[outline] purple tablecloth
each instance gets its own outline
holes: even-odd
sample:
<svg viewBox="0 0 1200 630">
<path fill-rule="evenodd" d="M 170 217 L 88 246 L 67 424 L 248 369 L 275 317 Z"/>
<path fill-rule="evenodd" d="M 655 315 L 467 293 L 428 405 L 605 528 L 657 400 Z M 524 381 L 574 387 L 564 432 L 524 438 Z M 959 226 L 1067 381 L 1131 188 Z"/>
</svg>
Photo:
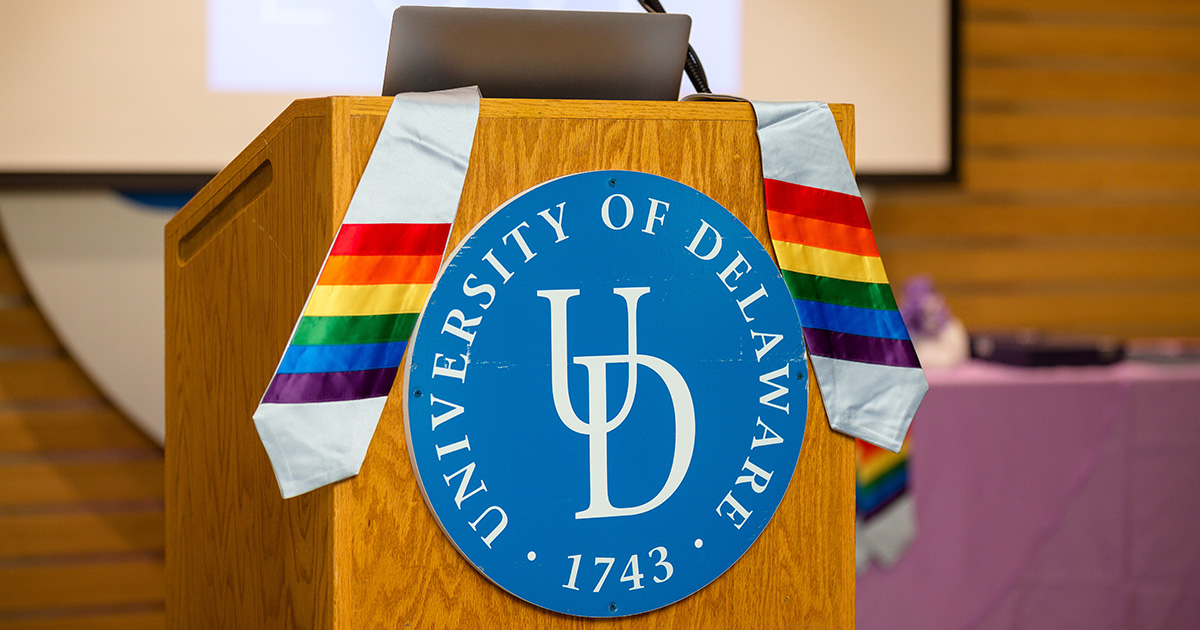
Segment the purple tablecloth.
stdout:
<svg viewBox="0 0 1200 630">
<path fill-rule="evenodd" d="M 973 363 L 950 371 L 929 371 L 930 391 L 912 425 L 913 452 L 909 470 L 917 509 L 917 538 L 895 566 L 887 570 L 874 568 L 858 579 L 858 628 L 866 630 L 985 628 L 991 630 L 1059 628 L 1117 629 L 1200 628 L 1200 365 L 1168 366 L 1128 362 L 1109 367 L 1028 369 Z"/>
</svg>

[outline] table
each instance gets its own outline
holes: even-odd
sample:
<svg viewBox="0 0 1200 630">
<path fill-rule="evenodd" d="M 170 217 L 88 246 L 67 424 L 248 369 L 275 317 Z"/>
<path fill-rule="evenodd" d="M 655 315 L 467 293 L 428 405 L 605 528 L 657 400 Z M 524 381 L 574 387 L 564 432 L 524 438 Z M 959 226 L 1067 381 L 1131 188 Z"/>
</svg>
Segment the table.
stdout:
<svg viewBox="0 0 1200 630">
<path fill-rule="evenodd" d="M 858 628 L 865 630 L 982 628 L 992 630 L 1055 628 L 1200 628 L 1200 365 L 1166 365 L 1132 362 L 1100 367 L 1019 368 L 973 362 L 951 370 L 929 372 L 930 390 L 912 425 L 911 491 L 916 500 L 918 536 L 891 569 L 873 568 L 859 578 L 857 596 Z"/>
</svg>

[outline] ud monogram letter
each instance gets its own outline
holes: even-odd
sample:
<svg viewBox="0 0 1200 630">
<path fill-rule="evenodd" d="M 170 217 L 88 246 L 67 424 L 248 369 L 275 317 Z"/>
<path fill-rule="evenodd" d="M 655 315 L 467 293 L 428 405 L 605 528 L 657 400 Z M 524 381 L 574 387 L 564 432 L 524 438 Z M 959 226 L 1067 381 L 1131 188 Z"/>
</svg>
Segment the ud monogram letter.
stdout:
<svg viewBox="0 0 1200 630">
<path fill-rule="evenodd" d="M 556 411 L 565 425 L 573 431 L 589 436 L 590 506 L 574 515 L 578 519 L 635 515 L 655 509 L 672 495 L 684 479 L 692 457 L 695 438 L 695 412 L 690 391 L 681 374 L 667 362 L 659 358 L 637 353 L 637 303 L 640 297 L 651 290 L 647 287 L 613 288 L 614 293 L 626 301 L 628 316 L 627 354 L 584 356 L 576 357 L 573 362 L 587 367 L 588 379 L 589 420 L 586 424 L 575 414 L 568 391 L 567 364 L 567 301 L 580 292 L 574 289 L 540 290 L 536 294 L 549 300 L 551 315 L 551 348 L 552 392 Z M 631 507 L 616 507 L 611 504 L 608 491 L 607 435 L 623 423 L 630 413 L 636 395 L 638 365 L 650 368 L 660 377 L 667 388 L 673 405 L 675 422 L 675 442 L 672 463 L 667 480 L 656 496 L 646 503 Z M 606 371 L 608 364 L 623 363 L 628 364 L 628 387 L 622 407 L 613 419 L 608 419 Z"/>
</svg>

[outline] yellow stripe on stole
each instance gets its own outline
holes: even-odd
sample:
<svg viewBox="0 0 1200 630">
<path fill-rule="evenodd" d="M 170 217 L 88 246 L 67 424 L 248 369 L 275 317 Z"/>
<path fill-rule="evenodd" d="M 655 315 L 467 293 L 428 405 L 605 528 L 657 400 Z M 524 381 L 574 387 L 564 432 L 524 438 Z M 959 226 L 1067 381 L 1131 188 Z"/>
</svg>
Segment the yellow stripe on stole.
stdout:
<svg viewBox="0 0 1200 630">
<path fill-rule="evenodd" d="M 303 316 L 343 316 L 378 315 L 419 312 L 431 290 L 432 284 L 389 284 L 387 285 L 317 285 L 313 290 Z"/>
<path fill-rule="evenodd" d="M 772 241 L 775 249 L 780 267 L 785 270 L 813 275 L 869 283 L 887 283 L 888 281 L 880 258 L 846 253 L 782 241 Z"/>
<path fill-rule="evenodd" d="M 881 449 L 876 452 L 866 461 L 860 463 L 855 474 L 859 485 L 867 485 L 893 469 L 907 459 L 909 451 L 908 443 L 904 442 L 900 453 L 895 453 Z"/>
</svg>

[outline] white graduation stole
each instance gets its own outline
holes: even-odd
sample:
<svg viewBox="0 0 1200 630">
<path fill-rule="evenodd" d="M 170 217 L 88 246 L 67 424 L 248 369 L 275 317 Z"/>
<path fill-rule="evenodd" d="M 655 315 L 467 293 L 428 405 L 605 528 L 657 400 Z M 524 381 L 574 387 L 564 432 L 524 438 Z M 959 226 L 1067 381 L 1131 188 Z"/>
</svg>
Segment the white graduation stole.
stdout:
<svg viewBox="0 0 1200 630">
<path fill-rule="evenodd" d="M 285 499 L 358 473 L 402 360 L 407 341 L 435 277 L 460 200 L 479 111 L 479 93 L 474 87 L 442 92 L 397 95 L 335 240 L 254 418 Z M 833 429 L 897 451 L 927 385 L 884 274 L 866 214 L 829 108 L 822 103 L 756 103 L 769 228 L 780 266 L 795 301 L 816 377 Z"/>
</svg>

